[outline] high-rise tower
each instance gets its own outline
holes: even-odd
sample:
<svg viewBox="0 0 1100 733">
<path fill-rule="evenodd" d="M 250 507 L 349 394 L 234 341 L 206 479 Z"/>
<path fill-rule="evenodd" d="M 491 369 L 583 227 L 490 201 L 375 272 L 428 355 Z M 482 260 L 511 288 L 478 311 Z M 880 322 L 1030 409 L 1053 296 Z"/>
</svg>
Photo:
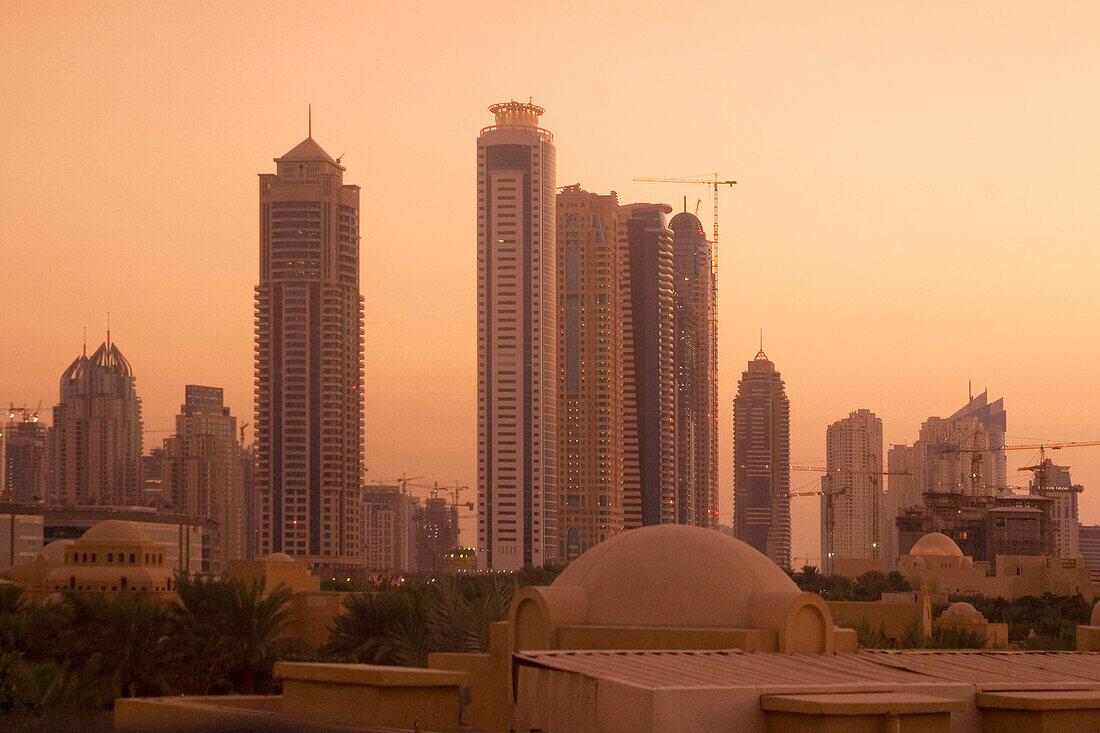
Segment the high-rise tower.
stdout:
<svg viewBox="0 0 1100 733">
<path fill-rule="evenodd" d="M 629 528 L 676 522 L 676 427 L 675 422 L 673 244 L 666 218 L 672 208 L 666 204 L 639 203 L 623 206 L 620 213 L 619 240 L 622 263 L 623 333 L 623 495 L 624 526 Z"/>
<path fill-rule="evenodd" d="M 675 310 L 676 450 L 676 523 L 716 528 L 718 515 L 717 346 L 716 282 L 712 266 L 712 248 L 697 217 L 685 211 L 674 216 L 669 225 L 673 233 L 673 278 L 675 298 Z"/>
<path fill-rule="evenodd" d="M 761 348 L 742 375 L 734 403 L 734 449 L 735 531 L 738 538 L 746 542 L 784 568 L 790 567 L 791 526 L 790 521 L 790 452 L 789 405 L 780 374 Z"/>
<path fill-rule="evenodd" d="M 361 490 L 363 451 L 363 301 L 359 287 L 359 186 L 343 184 L 344 167 L 309 137 L 276 161 L 276 174 L 260 174 L 260 274 L 256 290 L 255 373 L 256 486 L 261 504 L 260 553 L 283 552 L 330 568 L 361 565 Z"/>
<path fill-rule="evenodd" d="M 84 354 L 73 361 L 60 378 L 60 403 L 55 406 L 51 442 L 52 484 L 47 503 L 58 505 L 96 505 L 133 506 L 141 504 L 143 490 L 141 402 L 136 393 L 135 381 L 130 365 L 107 333 L 109 338 L 89 357 Z"/>
<path fill-rule="evenodd" d="M 478 561 L 482 568 L 511 570 L 558 560 L 557 476 L 557 277 L 555 188 L 555 149 L 551 132 L 538 127 L 542 107 L 513 101 L 490 106 L 496 124 L 482 129 L 477 141 L 478 276 Z"/>
<path fill-rule="evenodd" d="M 210 555 L 204 558 L 204 572 L 220 572 L 229 561 L 247 559 L 246 516 L 247 510 L 243 486 L 241 451 L 237 438 L 237 420 L 223 404 L 222 388 L 188 385 L 185 389 L 185 402 L 176 418 L 176 434 L 165 440 L 161 495 L 169 500 L 176 511 L 213 520 L 218 523 L 218 542 L 211 545 Z"/>
<path fill-rule="evenodd" d="M 827 574 L 832 572 L 834 558 L 881 559 L 884 555 L 883 529 L 884 497 L 882 490 L 882 421 L 869 410 L 861 409 L 830 425 L 826 432 L 826 473 L 822 490 L 832 495 L 833 509 L 833 525 L 830 538 L 829 528 L 823 525 L 822 571 Z M 822 524 L 827 521 L 823 497 Z"/>
<path fill-rule="evenodd" d="M 622 529 L 622 340 L 620 266 L 617 233 L 619 206 L 616 194 L 604 195 L 586 192 L 577 185 L 566 187 L 557 197 L 559 357 L 558 462 L 560 549 L 561 559 L 569 562 L 591 547 Z"/>
</svg>

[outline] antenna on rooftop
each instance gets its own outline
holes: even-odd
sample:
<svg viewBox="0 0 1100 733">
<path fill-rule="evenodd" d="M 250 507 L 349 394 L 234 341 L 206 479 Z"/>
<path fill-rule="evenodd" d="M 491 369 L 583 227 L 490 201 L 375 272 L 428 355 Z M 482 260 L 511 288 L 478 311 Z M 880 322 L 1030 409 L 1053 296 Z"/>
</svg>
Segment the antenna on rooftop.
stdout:
<svg viewBox="0 0 1100 733">
<path fill-rule="evenodd" d="M 311 102 L 308 105 L 308 137 L 310 138 L 312 137 L 311 108 Z"/>
<path fill-rule="evenodd" d="M 107 324 L 106 341 L 107 351 L 110 352 L 110 340 L 111 342 L 110 333 L 110 313 L 108 310 L 107 315 Z"/>
<path fill-rule="evenodd" d="M 83 356 L 86 357 L 87 342 L 86 329 L 86 324 L 83 328 Z"/>
</svg>

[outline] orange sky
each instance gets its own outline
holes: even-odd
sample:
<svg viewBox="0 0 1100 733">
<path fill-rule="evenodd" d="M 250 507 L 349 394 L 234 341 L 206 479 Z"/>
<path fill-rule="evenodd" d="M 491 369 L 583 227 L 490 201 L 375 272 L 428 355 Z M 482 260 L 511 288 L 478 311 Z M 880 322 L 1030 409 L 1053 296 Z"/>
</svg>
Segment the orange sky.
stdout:
<svg viewBox="0 0 1100 733">
<path fill-rule="evenodd" d="M 721 496 L 725 522 L 732 508 L 731 406 L 738 378 L 763 326 L 766 350 L 784 376 L 792 404 L 792 457 L 803 462 L 823 459 L 825 425 L 865 406 L 883 418 L 886 443 L 912 441 L 927 415 L 948 415 L 965 402 L 968 377 L 1007 401 L 1010 441 L 1100 439 L 1096 276 L 1100 271 L 1096 170 L 1100 170 L 1100 6 L 1090 2 L 865 2 L 749 3 L 194 3 L 170 8 L 150 3 L 8 3 L 0 30 L 0 222 L 0 402 L 55 404 L 59 374 L 79 352 L 82 324 L 99 340 L 110 309 L 115 340 L 134 366 L 148 430 L 170 430 L 187 382 L 223 386 L 234 413 L 251 422 L 252 289 L 257 277 L 257 175 L 305 136 L 306 102 L 313 102 L 315 138 L 333 155 L 345 154 L 347 181 L 362 186 L 362 290 L 366 299 L 367 478 L 389 478 L 403 471 L 443 481 L 475 481 L 475 139 L 493 101 L 534 96 L 558 146 L 558 183 L 619 192 L 624 201 L 706 199 L 706 191 L 632 182 L 636 176 L 680 176 L 718 171 L 741 182 L 723 196 L 720 315 Z M 1100 447 L 1055 453 L 1085 485 L 1081 518 L 1100 523 Z M 795 558 L 818 555 L 817 501 L 803 498 L 793 505 Z M 1010 452 L 1010 470 L 1033 457 Z M 147 450 L 166 433 L 148 433 Z M 815 477 L 795 473 L 794 487 Z"/>
</svg>

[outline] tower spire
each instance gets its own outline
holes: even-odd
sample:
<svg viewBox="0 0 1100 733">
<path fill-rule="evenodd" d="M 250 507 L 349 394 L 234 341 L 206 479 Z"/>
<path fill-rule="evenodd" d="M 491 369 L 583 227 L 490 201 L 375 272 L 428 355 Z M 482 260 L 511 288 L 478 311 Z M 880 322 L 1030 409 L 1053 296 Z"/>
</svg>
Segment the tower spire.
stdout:
<svg viewBox="0 0 1100 733">
<path fill-rule="evenodd" d="M 110 313 L 108 310 L 107 315 L 107 322 L 106 337 L 106 341 L 107 351 L 110 351 L 111 342 L 110 329 Z"/>
<path fill-rule="evenodd" d="M 86 330 L 87 332 L 86 325 L 83 328 L 83 356 L 86 357 L 87 345 L 87 337 Z"/>
<path fill-rule="evenodd" d="M 311 116 L 312 118 L 311 111 L 311 103 L 309 102 L 307 111 L 308 121 L 308 127 L 307 129 L 309 139 L 312 137 L 312 123 Z"/>
</svg>

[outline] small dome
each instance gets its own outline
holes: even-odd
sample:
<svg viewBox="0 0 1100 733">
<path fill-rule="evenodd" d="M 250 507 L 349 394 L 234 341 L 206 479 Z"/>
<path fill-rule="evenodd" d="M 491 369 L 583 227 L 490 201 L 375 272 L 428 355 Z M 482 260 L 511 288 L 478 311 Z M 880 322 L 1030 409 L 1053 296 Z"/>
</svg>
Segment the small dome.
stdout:
<svg viewBox="0 0 1100 733">
<path fill-rule="evenodd" d="M 106 541 L 124 541 L 150 543 L 151 541 L 147 534 L 134 523 L 121 520 L 104 520 L 92 526 L 82 535 L 81 540 Z"/>
<path fill-rule="evenodd" d="M 948 607 L 940 616 L 941 619 L 971 623 L 979 622 L 982 618 L 980 613 L 975 609 L 973 605 L 967 602 L 955 602 Z"/>
<path fill-rule="evenodd" d="M 1090 621 L 1090 625 L 1095 626 L 1100 626 L 1100 602 L 1097 602 L 1094 606 L 1091 614 Z"/>
<path fill-rule="evenodd" d="M 933 532 L 924 535 L 914 544 L 908 554 L 912 556 L 964 557 L 962 551 L 952 539 L 942 533 Z"/>
<path fill-rule="evenodd" d="M 42 559 L 48 569 L 63 566 L 66 560 L 65 555 L 66 548 L 73 544 L 73 540 L 67 539 L 56 540 L 44 546 L 36 555 L 36 559 Z"/>
<path fill-rule="evenodd" d="M 587 598 L 584 624 L 622 626 L 751 628 L 750 603 L 753 595 L 760 592 L 788 592 L 795 597 L 801 592 L 783 570 L 765 556 L 742 541 L 716 531 L 687 525 L 657 525 L 626 531 L 600 543 L 577 558 L 552 582 L 551 587 L 572 586 L 584 588 Z"/>
<path fill-rule="evenodd" d="M 277 552 L 266 555 L 262 560 L 269 562 L 297 562 L 294 558 L 283 552 Z"/>
</svg>

